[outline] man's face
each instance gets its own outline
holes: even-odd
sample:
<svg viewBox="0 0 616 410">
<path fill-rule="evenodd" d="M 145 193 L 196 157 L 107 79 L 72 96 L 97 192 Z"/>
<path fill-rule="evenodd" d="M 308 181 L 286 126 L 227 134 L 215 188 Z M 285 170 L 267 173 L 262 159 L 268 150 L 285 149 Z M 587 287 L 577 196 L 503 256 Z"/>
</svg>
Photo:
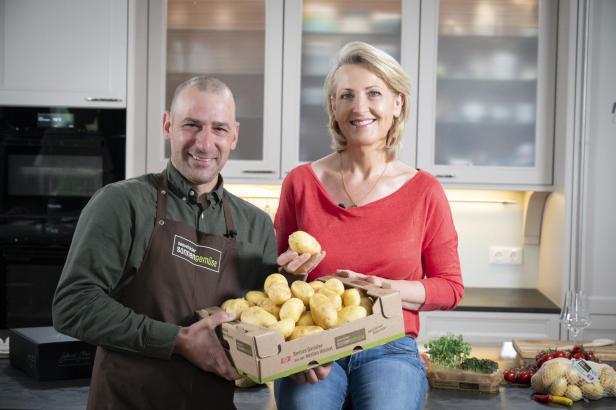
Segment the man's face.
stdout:
<svg viewBox="0 0 616 410">
<path fill-rule="evenodd" d="M 228 159 L 230 152 L 236 148 L 240 124 L 235 121 L 235 103 L 229 92 L 215 93 L 200 91 L 196 86 L 188 86 L 180 94 L 176 100 L 173 113 L 165 112 L 163 120 L 163 131 L 165 139 L 169 139 L 171 146 L 171 161 L 174 166 L 191 184 L 199 194 L 210 192 L 215 188 L 219 174 Z"/>
</svg>

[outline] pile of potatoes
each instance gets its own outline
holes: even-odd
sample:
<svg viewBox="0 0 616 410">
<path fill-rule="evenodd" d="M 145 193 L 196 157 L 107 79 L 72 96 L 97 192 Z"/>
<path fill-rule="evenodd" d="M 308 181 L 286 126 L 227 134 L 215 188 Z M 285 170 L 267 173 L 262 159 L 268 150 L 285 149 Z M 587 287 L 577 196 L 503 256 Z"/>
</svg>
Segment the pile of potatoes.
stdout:
<svg viewBox="0 0 616 410">
<path fill-rule="evenodd" d="M 586 361 L 596 373 L 598 377 L 597 383 L 589 383 L 584 380 L 581 375 L 573 366 L 570 360 L 562 358 L 557 358 L 544 363 L 540 369 L 531 377 L 531 387 L 538 393 L 548 393 L 555 396 L 564 396 L 569 398 L 575 402 L 584 398 L 591 400 L 597 400 L 603 397 L 616 397 L 616 371 L 610 366 L 590 361 Z"/>
<path fill-rule="evenodd" d="M 263 291 L 255 290 L 248 291 L 244 298 L 230 299 L 224 302 L 220 307 L 228 313 L 235 314 L 241 322 L 272 329 L 281 333 L 286 340 L 293 340 L 306 335 L 322 331 L 372 314 L 372 299 L 366 295 L 364 291 L 356 288 L 345 289 L 344 285 L 338 278 L 331 278 L 324 282 L 316 280 L 309 283 L 299 280 L 294 281 L 290 286 L 285 276 L 279 273 L 272 273 L 265 279 Z"/>
</svg>

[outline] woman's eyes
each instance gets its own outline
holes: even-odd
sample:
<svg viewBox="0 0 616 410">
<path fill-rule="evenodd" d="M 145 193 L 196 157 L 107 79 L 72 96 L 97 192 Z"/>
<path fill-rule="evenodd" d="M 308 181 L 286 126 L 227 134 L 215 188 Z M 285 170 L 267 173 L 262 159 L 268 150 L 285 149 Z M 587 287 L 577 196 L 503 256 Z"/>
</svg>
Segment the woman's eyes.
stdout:
<svg viewBox="0 0 616 410">
<path fill-rule="evenodd" d="M 372 98 L 381 96 L 383 94 L 378 90 L 370 90 L 365 94 L 370 98 Z M 340 95 L 340 99 L 345 100 L 350 100 L 354 98 L 354 94 L 350 93 L 344 93 Z"/>
<path fill-rule="evenodd" d="M 377 90 L 370 90 L 368 93 L 369 96 L 372 97 L 376 97 L 381 95 L 381 92 Z"/>
</svg>

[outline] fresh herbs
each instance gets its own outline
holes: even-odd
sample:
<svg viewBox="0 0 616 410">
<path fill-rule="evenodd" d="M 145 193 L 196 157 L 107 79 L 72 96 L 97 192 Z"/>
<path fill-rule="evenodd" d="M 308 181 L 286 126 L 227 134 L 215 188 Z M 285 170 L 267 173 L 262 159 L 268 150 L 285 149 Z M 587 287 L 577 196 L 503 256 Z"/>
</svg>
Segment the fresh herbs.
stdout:
<svg viewBox="0 0 616 410">
<path fill-rule="evenodd" d="M 444 367 L 457 368 L 463 360 L 467 358 L 471 350 L 471 346 L 467 343 L 463 341 L 462 335 L 446 335 L 428 342 L 425 346 L 428 350 L 431 362 Z"/>
<path fill-rule="evenodd" d="M 457 368 L 474 372 L 491 374 L 498 370 L 498 364 L 492 360 L 473 357 L 468 357 L 471 351 L 471 347 L 469 343 L 464 342 L 462 335 L 446 335 L 428 342 L 425 346 L 430 357 L 430 362 L 438 366 L 449 368 Z"/>
<path fill-rule="evenodd" d="M 498 368 L 498 364 L 494 361 L 487 359 L 480 359 L 475 357 L 471 357 L 464 360 L 460 363 L 460 369 L 472 371 L 478 373 L 485 373 L 489 374 L 495 372 Z"/>
</svg>

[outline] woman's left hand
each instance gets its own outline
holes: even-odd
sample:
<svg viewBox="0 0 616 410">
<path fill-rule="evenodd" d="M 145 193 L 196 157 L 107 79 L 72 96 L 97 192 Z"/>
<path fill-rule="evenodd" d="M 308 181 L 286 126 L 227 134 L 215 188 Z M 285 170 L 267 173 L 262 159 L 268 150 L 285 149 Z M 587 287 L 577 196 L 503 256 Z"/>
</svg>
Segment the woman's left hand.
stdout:
<svg viewBox="0 0 616 410">
<path fill-rule="evenodd" d="M 356 272 L 351 270 L 345 269 L 336 269 L 336 274 L 343 277 L 352 278 L 360 278 L 370 283 L 374 284 L 378 286 L 382 286 L 388 282 L 382 278 L 377 276 L 372 275 L 368 275 Z"/>
</svg>

